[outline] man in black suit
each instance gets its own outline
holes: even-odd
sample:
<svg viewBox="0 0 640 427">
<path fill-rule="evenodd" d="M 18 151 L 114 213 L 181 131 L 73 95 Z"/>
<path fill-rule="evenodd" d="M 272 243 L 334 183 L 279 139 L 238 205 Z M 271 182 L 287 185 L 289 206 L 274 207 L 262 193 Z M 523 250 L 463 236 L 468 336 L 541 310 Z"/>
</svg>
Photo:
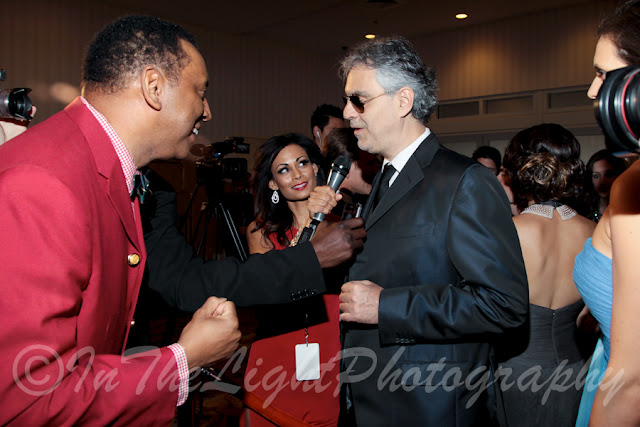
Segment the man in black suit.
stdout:
<svg viewBox="0 0 640 427">
<path fill-rule="evenodd" d="M 499 388 L 495 383 L 494 343 L 525 322 L 528 308 L 527 280 L 518 239 L 504 191 L 492 173 L 477 162 L 442 147 L 426 125 L 436 103 L 436 73 L 423 63 L 409 42 L 399 37 L 370 40 L 354 48 L 342 62 L 341 72 L 345 81 L 345 118 L 355 130 L 359 148 L 384 157 L 383 173 L 378 174 L 364 210 L 367 239 L 349 272 L 349 281 L 343 285 L 340 297 L 341 320 L 343 325 L 343 413 L 351 423 L 364 426 L 457 425 L 488 425 L 500 423 L 504 416 Z M 329 212 L 337 198 L 326 186 L 313 191 L 308 206 L 311 212 Z"/>
</svg>

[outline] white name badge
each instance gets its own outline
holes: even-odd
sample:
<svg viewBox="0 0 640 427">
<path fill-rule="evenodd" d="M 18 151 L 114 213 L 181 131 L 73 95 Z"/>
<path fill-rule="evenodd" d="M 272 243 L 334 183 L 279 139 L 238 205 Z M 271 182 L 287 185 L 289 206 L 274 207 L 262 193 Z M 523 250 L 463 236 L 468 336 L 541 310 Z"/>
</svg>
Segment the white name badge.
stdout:
<svg viewBox="0 0 640 427">
<path fill-rule="evenodd" d="M 299 344 L 295 346 L 296 372 L 296 379 L 299 381 L 316 380 L 320 378 L 319 343 L 309 343 L 307 344 Z"/>
</svg>

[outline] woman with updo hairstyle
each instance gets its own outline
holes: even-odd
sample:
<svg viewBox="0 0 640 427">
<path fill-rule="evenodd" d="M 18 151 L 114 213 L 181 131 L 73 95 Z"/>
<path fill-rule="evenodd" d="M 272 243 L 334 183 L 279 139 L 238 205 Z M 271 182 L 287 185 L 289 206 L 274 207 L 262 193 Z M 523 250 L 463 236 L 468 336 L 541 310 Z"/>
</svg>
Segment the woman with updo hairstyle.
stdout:
<svg viewBox="0 0 640 427">
<path fill-rule="evenodd" d="M 257 310 L 257 326 L 256 338 L 251 347 L 244 378 L 244 407 L 239 425 L 257 427 L 316 425 L 337 425 L 340 403 L 335 391 L 339 389 L 339 304 L 338 295 L 326 293 L 286 304 L 264 306 Z M 323 159 L 319 147 L 304 135 L 289 133 L 272 137 L 258 148 L 252 179 L 256 219 L 248 226 L 249 253 L 263 253 L 296 245 L 300 234 L 310 221 L 307 200 L 311 191 L 319 184 L 327 183 L 321 166 Z M 297 369 L 297 362 L 304 358 L 303 353 L 316 355 L 319 362 L 318 370 L 319 378 L 309 376 L 307 372 Z"/>
<path fill-rule="evenodd" d="M 509 426 L 553 425 L 558 426 L 574 426 L 582 389 L 576 381 L 591 352 L 587 341 L 583 342 L 575 323 L 584 306 L 571 276 L 575 258 L 596 224 L 581 216 L 571 207 L 580 191 L 584 166 L 580 158 L 580 144 L 570 132 L 558 124 L 542 124 L 524 130 L 515 135 L 506 148 L 503 165 L 513 190 L 515 202 L 522 211 L 520 215 L 513 218 L 519 237 L 529 285 L 530 314 L 529 321 L 522 330 L 516 332 L 502 355 L 501 372 L 504 383 L 502 388 Z M 533 370 L 540 373 L 537 384 L 548 384 L 560 375 L 564 384 L 578 384 L 568 389 L 543 387 L 536 390 L 527 378 Z"/>
<path fill-rule="evenodd" d="M 524 210 L 533 203 L 545 202 L 556 199 L 566 205 L 574 205 L 581 192 L 584 169 L 584 165 L 580 158 L 580 146 L 573 134 L 560 125 L 550 123 L 532 127 L 524 130 L 515 135 L 505 150 L 504 164 L 514 195 L 514 201 L 520 210 Z"/>
</svg>

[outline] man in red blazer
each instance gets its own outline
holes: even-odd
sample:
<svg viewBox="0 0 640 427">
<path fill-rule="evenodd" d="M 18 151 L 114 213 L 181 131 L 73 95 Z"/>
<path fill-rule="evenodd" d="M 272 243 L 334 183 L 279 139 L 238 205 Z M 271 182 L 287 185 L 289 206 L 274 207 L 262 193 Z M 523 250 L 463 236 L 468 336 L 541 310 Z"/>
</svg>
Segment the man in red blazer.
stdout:
<svg viewBox="0 0 640 427">
<path fill-rule="evenodd" d="M 113 23 L 96 36 L 86 57 L 83 73 L 83 97 L 76 99 L 66 109 L 0 147 L 0 230 L 2 269 L 0 276 L 0 344 L 2 348 L 0 355 L 0 424 L 25 425 L 167 425 L 173 419 L 175 407 L 185 401 L 188 389 L 188 370 L 227 357 L 236 349 L 240 335 L 234 304 L 221 298 L 210 297 L 185 328 L 177 344 L 126 357 L 122 355 L 131 322 L 146 259 L 138 201 L 131 198 L 136 169 L 158 158 L 185 157 L 202 123 L 212 117 L 205 96 L 208 76 L 204 62 L 191 35 L 177 25 L 148 17 L 125 17 Z"/>
</svg>

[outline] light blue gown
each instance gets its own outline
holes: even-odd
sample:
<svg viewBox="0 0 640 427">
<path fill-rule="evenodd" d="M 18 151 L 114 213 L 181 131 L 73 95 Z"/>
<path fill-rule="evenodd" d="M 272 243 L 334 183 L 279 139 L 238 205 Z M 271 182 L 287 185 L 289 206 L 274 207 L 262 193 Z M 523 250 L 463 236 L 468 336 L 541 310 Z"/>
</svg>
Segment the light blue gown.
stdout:
<svg viewBox="0 0 640 427">
<path fill-rule="evenodd" d="M 587 426 L 594 398 L 599 384 L 607 367 L 610 351 L 610 337 L 612 298 L 612 260 L 595 249 L 592 245 L 592 240 L 590 237 L 585 243 L 583 251 L 576 256 L 573 277 L 578 290 L 591 313 L 598 322 L 602 333 L 594 352 L 584 387 L 579 409 L 576 426 Z"/>
</svg>

